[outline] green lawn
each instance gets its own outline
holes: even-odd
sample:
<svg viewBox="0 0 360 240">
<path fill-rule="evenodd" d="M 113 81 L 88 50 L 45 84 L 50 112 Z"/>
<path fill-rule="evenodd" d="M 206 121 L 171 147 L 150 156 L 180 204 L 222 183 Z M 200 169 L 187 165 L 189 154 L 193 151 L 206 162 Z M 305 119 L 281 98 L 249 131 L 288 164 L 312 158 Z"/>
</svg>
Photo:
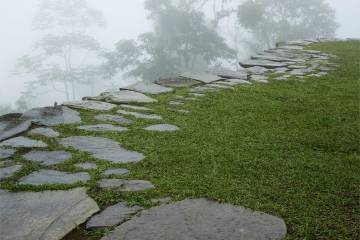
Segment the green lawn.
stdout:
<svg viewBox="0 0 360 240">
<path fill-rule="evenodd" d="M 170 196 L 175 200 L 181 200 L 185 198 L 207 198 L 243 206 L 278 216 L 284 219 L 288 228 L 288 239 L 360 239 L 360 142 L 360 41 L 316 44 L 311 48 L 338 55 L 340 58 L 333 60 L 340 66 L 325 77 L 309 79 L 305 82 L 297 81 L 273 81 L 269 84 L 258 84 L 248 87 L 242 86 L 232 90 L 225 90 L 218 93 L 212 93 L 198 101 L 191 102 L 185 107 L 193 112 L 189 115 L 168 111 L 166 103 L 172 99 L 173 93 L 157 97 L 160 103 L 147 105 L 153 108 L 165 118 L 164 122 L 178 125 L 183 131 L 172 133 L 150 133 L 140 129 L 155 121 L 141 121 L 130 127 L 131 131 L 119 134 L 96 134 L 76 130 L 74 126 L 63 126 L 58 128 L 64 136 L 81 135 L 103 136 L 117 140 L 126 148 L 144 153 L 147 158 L 139 164 L 113 165 L 92 158 L 86 154 L 74 151 L 74 160 L 56 168 L 69 171 L 76 171 L 70 164 L 79 162 L 92 161 L 100 164 L 100 169 L 91 172 L 93 178 L 89 185 L 89 193 L 102 208 L 123 200 L 146 207 L 152 207 L 151 198 Z M 96 187 L 96 182 L 100 177 L 100 173 L 108 166 L 127 167 L 131 172 L 130 179 L 148 180 L 156 184 L 156 190 L 143 193 L 116 193 L 109 191 L 102 191 Z M 24 162 L 26 169 L 1 186 L 15 190 L 24 190 L 24 187 L 14 186 L 14 180 L 40 166 Z M 73 235 L 66 239 L 97 239 L 106 231 L 88 232 L 80 230 L 81 235 L 93 236 L 88 238 Z M 82 112 L 82 118 L 88 123 L 95 123 L 92 117 L 95 112 Z M 175 94 L 186 96 L 187 89 L 180 89 Z M 61 148 L 55 142 L 50 142 L 52 150 Z M 55 188 L 50 186 L 31 189 L 36 190 Z M 19 153 L 16 157 L 21 161 Z"/>
</svg>

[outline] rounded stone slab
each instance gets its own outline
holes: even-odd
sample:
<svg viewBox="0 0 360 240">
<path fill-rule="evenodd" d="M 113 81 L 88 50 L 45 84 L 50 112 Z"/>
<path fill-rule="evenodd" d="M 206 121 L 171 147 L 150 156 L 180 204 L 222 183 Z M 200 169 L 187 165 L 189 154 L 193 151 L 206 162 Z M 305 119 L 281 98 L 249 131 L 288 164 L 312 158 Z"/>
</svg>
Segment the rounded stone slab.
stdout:
<svg viewBox="0 0 360 240">
<path fill-rule="evenodd" d="M 263 67 L 257 66 L 255 66 L 253 67 L 246 68 L 246 72 L 247 71 L 252 74 L 258 74 L 258 75 L 266 73 L 269 70 Z"/>
<path fill-rule="evenodd" d="M 99 121 L 108 121 L 115 122 L 121 124 L 131 124 L 134 122 L 131 120 L 127 119 L 122 116 L 116 115 L 111 115 L 102 114 L 95 116 L 95 119 Z"/>
<path fill-rule="evenodd" d="M 63 105 L 73 108 L 78 109 L 90 110 L 101 111 L 109 111 L 116 107 L 116 105 L 110 103 L 97 101 L 85 100 L 81 100 L 83 101 L 74 101 L 64 102 Z"/>
<path fill-rule="evenodd" d="M 78 150 L 90 153 L 96 158 L 114 163 L 132 163 L 141 161 L 145 158 L 143 154 L 136 152 L 127 150 L 121 147 L 121 146 L 118 142 L 106 138 L 98 137 L 74 136 L 75 137 L 64 138 L 59 141 L 60 144 L 66 147 L 71 147 Z"/>
<path fill-rule="evenodd" d="M 90 170 L 97 169 L 97 165 L 94 163 L 81 163 L 73 165 L 78 168 L 80 168 L 84 170 Z"/>
<path fill-rule="evenodd" d="M 247 68 L 257 66 L 267 68 L 273 68 L 286 67 L 288 64 L 281 62 L 277 62 L 266 60 L 244 60 L 246 61 L 241 61 L 239 64 L 243 67 Z"/>
<path fill-rule="evenodd" d="M 155 81 L 155 83 L 156 83 L 160 85 L 171 87 L 190 87 L 192 86 L 201 84 L 201 82 L 196 80 L 184 78 L 176 77 L 178 78 L 166 78 Z"/>
<path fill-rule="evenodd" d="M 135 117 L 136 118 L 141 119 L 158 120 L 162 120 L 162 117 L 158 115 L 154 114 L 146 114 L 134 112 L 131 112 L 123 110 L 118 110 L 117 113 L 125 115 L 130 115 Z"/>
<path fill-rule="evenodd" d="M 34 172 L 29 175 L 24 177 L 20 179 L 19 184 L 24 185 L 34 185 L 39 186 L 37 185 L 54 184 L 74 184 L 78 182 L 86 182 L 91 179 L 89 174 L 84 172 L 72 173 L 68 173 L 59 171 L 49 170 L 39 170 L 41 171 Z"/>
<path fill-rule="evenodd" d="M 166 124 L 157 124 L 159 125 L 154 125 L 144 128 L 144 130 L 151 131 L 164 132 L 168 132 L 179 131 L 180 129 L 180 128 L 174 125 Z"/>
<path fill-rule="evenodd" d="M 73 190 L 63 191 L 24 192 L 11 192 L 0 190 L 0 220 L 1 224 L 0 231 L 1 240 L 57 240 L 61 239 L 79 225 L 85 222 L 91 216 L 99 210 L 97 204 L 86 193 L 86 188 L 78 188 Z"/>
<path fill-rule="evenodd" d="M 205 83 L 210 83 L 216 81 L 218 81 L 223 79 L 225 78 L 219 77 L 219 76 L 207 73 L 184 73 L 179 76 L 182 78 L 184 78 L 191 79 Z"/>
<path fill-rule="evenodd" d="M 155 187 L 151 182 L 142 180 L 133 180 L 113 179 L 103 179 L 99 181 L 99 187 L 105 189 L 109 189 L 122 192 L 135 192 L 149 190 L 154 189 Z"/>
<path fill-rule="evenodd" d="M 68 152 L 62 151 L 31 151 L 23 156 L 26 160 L 40 163 L 41 165 L 48 166 L 54 165 L 61 164 L 68 160 L 72 158 L 72 154 Z"/>
<path fill-rule="evenodd" d="M 147 96 L 142 93 L 137 92 L 128 90 L 120 90 L 122 91 L 118 91 L 102 93 L 101 96 L 105 101 L 112 103 L 120 104 L 125 103 L 152 103 L 157 102 L 157 100 Z"/>
<path fill-rule="evenodd" d="M 55 107 L 51 107 L 35 108 L 25 112 L 22 116 L 21 118 L 25 120 L 29 120 L 34 123 L 41 125 L 48 126 L 57 126 L 63 124 L 71 124 L 80 123 L 81 121 L 80 114 L 77 112 L 73 110 L 63 106 L 59 106 Z"/>
<path fill-rule="evenodd" d="M 2 180 L 8 178 L 12 176 L 17 172 L 21 170 L 22 166 L 23 165 L 16 165 L 12 166 L 3 168 L 0 168 L 0 180 Z"/>
<path fill-rule="evenodd" d="M 15 137 L 17 138 L 13 138 L 0 143 L 0 147 L 3 146 L 11 147 L 16 148 L 38 148 L 47 147 L 47 144 L 41 141 L 33 140 L 29 138 L 25 137 Z"/>
<path fill-rule="evenodd" d="M 140 210 L 141 210 L 141 207 L 137 206 L 129 207 L 127 203 L 122 202 L 115 205 L 109 207 L 104 210 L 100 213 L 96 215 L 95 215 L 87 222 L 86 227 L 87 229 L 94 228 L 99 228 L 110 227 L 118 225 L 124 222 L 129 219 L 129 218 Z"/>
<path fill-rule="evenodd" d="M 120 107 L 129 109 L 133 110 L 146 111 L 154 111 L 151 109 L 146 107 L 131 105 L 125 104 L 121 104 Z"/>
<path fill-rule="evenodd" d="M 111 169 L 107 169 L 104 173 L 103 175 L 107 176 L 114 175 L 124 175 L 129 174 L 129 170 L 128 169 L 116 168 L 109 168 Z"/>
<path fill-rule="evenodd" d="M 128 131 L 128 128 L 124 127 L 121 127 L 108 124 L 100 124 L 98 125 L 93 125 L 81 126 L 77 127 L 78 129 L 87 131 L 98 132 L 121 132 Z"/>
<path fill-rule="evenodd" d="M 102 240 L 170 240 L 250 240 L 280 240 L 284 238 L 287 232 L 285 223 L 282 219 L 262 213 L 251 211 L 242 207 L 238 207 L 228 204 L 222 204 L 204 199 L 187 200 L 146 210 L 116 228 L 115 231 L 102 238 Z"/>
<path fill-rule="evenodd" d="M 8 114 L 0 117 L 0 141 L 13 137 L 26 131 L 31 127 L 31 121 L 25 120 L 20 119 L 21 114 Z"/>
<path fill-rule="evenodd" d="M 28 133 L 31 135 L 38 135 L 50 138 L 55 138 L 60 136 L 60 133 L 50 128 L 37 128 L 32 130 Z"/>
<path fill-rule="evenodd" d="M 168 87 L 166 87 L 150 82 L 143 81 L 126 87 L 121 88 L 121 90 L 129 90 L 138 92 L 142 93 L 155 94 L 159 94 L 173 92 L 173 89 Z"/>
<path fill-rule="evenodd" d="M 213 74 L 219 76 L 223 78 L 230 79 L 247 79 L 248 73 L 244 71 L 240 71 L 222 70 L 215 70 L 210 72 Z"/>
<path fill-rule="evenodd" d="M 10 149 L 0 148 L 0 159 L 4 159 L 12 156 L 15 154 L 16 150 L 12 149 Z"/>
</svg>

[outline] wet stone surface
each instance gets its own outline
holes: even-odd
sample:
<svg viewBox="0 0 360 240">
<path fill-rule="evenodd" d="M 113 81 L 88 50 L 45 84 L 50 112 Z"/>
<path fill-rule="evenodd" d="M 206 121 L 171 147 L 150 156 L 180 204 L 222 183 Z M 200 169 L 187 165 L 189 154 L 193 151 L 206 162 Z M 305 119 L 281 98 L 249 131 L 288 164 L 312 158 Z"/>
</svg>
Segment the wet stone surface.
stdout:
<svg viewBox="0 0 360 240">
<path fill-rule="evenodd" d="M 47 144 L 41 141 L 33 140 L 29 138 L 23 137 L 15 137 L 17 138 L 13 138 L 0 143 L 0 147 L 4 146 L 8 147 L 19 148 L 40 148 L 47 147 Z"/>
<path fill-rule="evenodd" d="M 112 190 L 122 192 L 133 192 L 149 190 L 154 189 L 155 187 L 151 182 L 142 180 L 133 180 L 113 179 L 103 179 L 99 181 L 99 186 L 100 188 Z"/>
<path fill-rule="evenodd" d="M 23 156 L 26 160 L 40 163 L 41 165 L 48 166 L 59 164 L 61 164 L 68 160 L 72 158 L 72 154 L 68 152 L 62 151 L 31 151 Z"/>
<path fill-rule="evenodd" d="M 179 78 L 174 78 L 162 79 L 155 81 L 157 84 L 165 86 L 174 87 L 190 87 L 192 86 L 201 84 L 201 82 L 196 80 L 184 78 L 177 77 Z"/>
<path fill-rule="evenodd" d="M 185 78 L 194 80 L 199 81 L 205 83 L 209 83 L 217 81 L 224 79 L 225 78 L 219 77 L 219 76 L 208 73 L 184 73 L 180 75 L 181 78 Z"/>
<path fill-rule="evenodd" d="M 121 146 L 118 142 L 105 138 L 97 137 L 73 136 L 75 137 L 64 138 L 59 141 L 60 144 L 66 147 L 71 147 L 78 150 L 90 153 L 94 156 L 93 157 L 101 160 L 105 160 L 114 163 L 128 163 L 139 162 L 145 158 L 143 154 L 136 152 L 127 150 L 121 147 Z"/>
<path fill-rule="evenodd" d="M 31 127 L 31 121 L 25 120 L 21 120 L 20 118 L 21 114 L 6 114 L 8 115 L 0 116 L 0 141 L 13 137 L 26 131 Z"/>
<path fill-rule="evenodd" d="M 60 136 L 60 133 L 53 130 L 54 129 L 48 128 L 37 128 L 32 130 L 28 133 L 31 135 L 37 135 L 46 137 L 51 138 L 55 138 Z"/>
<path fill-rule="evenodd" d="M 159 94 L 172 92 L 173 90 L 172 88 L 166 87 L 150 82 L 147 82 L 143 81 L 123 88 L 122 89 L 135 91 L 143 93 L 154 94 Z"/>
<path fill-rule="evenodd" d="M 39 170 L 41 171 L 34 172 L 29 175 L 24 177 L 20 179 L 19 184 L 26 185 L 34 185 L 39 186 L 37 185 L 54 184 L 74 184 L 78 182 L 80 182 L 84 183 L 91 179 L 89 174 L 84 172 L 72 173 L 68 173 L 59 171 L 49 170 Z"/>
<path fill-rule="evenodd" d="M 115 108 L 117 106 L 115 105 L 110 103 L 97 101 L 87 100 L 84 100 L 80 101 L 76 101 L 68 102 L 64 102 L 64 105 L 72 108 L 79 109 L 89 110 L 102 111 L 109 111 Z"/>
<path fill-rule="evenodd" d="M 15 154 L 16 150 L 12 149 L 10 149 L 0 148 L 0 160 L 3 159 L 13 156 Z"/>
<path fill-rule="evenodd" d="M 15 166 L 3 167 L 5 168 L 0 168 L 0 180 L 1 180 L 11 177 L 17 172 L 21 170 L 22 166 L 23 165 L 13 165 Z"/>
</svg>

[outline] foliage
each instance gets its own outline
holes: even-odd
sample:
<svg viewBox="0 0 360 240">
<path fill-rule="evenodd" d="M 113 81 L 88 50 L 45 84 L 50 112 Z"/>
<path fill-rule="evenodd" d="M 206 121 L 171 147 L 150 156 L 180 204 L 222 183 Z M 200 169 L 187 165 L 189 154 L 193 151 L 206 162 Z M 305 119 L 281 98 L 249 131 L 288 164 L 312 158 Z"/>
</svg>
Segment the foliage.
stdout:
<svg viewBox="0 0 360 240">
<path fill-rule="evenodd" d="M 268 47 L 276 42 L 288 40 L 309 39 L 326 37 L 325 38 L 333 37 L 338 26 L 338 25 L 335 21 L 335 11 L 323 0 L 247 0 L 238 7 L 238 21 L 243 27 L 251 32 L 254 38 L 265 46 Z"/>
</svg>

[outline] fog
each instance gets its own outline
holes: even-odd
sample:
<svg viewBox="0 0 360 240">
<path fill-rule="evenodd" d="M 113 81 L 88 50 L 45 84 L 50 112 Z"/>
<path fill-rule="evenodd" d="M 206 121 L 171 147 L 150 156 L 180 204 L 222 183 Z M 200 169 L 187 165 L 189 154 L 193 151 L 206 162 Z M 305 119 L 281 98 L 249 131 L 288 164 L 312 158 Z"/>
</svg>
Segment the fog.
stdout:
<svg viewBox="0 0 360 240">
<path fill-rule="evenodd" d="M 26 83 L 35 79 L 24 75 L 11 75 L 19 58 L 32 52 L 34 44 L 44 35 L 34 29 L 34 21 L 39 5 L 39 0 L 0 0 L 0 103 L 0 107 L 10 106 L 16 111 L 16 102 L 26 89 Z M 136 39 L 143 33 L 154 31 L 154 21 L 148 18 L 150 12 L 144 8 L 144 0 L 130 0 L 126 1 L 112 0 L 87 0 L 88 5 L 102 12 L 106 20 L 106 28 L 90 28 L 86 33 L 98 41 L 103 49 L 114 50 L 114 44 L 124 39 Z M 335 11 L 336 21 L 339 25 L 335 36 L 341 38 L 360 38 L 360 0 L 326 0 Z M 222 20 L 216 28 L 218 35 L 223 38 L 230 48 L 236 48 L 237 58 L 246 57 L 253 46 L 245 43 L 251 38 L 248 31 L 242 27 L 238 27 L 236 39 L 233 30 L 235 25 L 239 25 L 236 14 Z M 114 73 L 108 81 L 98 80 L 91 91 L 86 86 L 77 85 L 76 100 L 87 94 L 97 94 L 104 90 L 119 87 L 144 78 L 154 78 L 158 75 L 148 76 L 144 73 L 132 76 L 125 74 L 125 68 L 112 67 Z M 38 106 L 50 105 L 55 101 L 61 102 L 66 100 L 64 94 L 54 92 L 46 86 L 40 86 L 38 91 L 33 94 L 37 95 L 32 104 Z M 213 14 L 214 5 L 211 3 L 200 10 L 205 13 L 206 24 L 208 25 Z M 232 9 L 236 9 L 243 1 L 238 0 L 231 3 Z M 236 68 L 233 64 L 236 58 L 231 60 L 227 67 Z M 234 44 L 234 39 L 239 42 L 239 45 Z M 88 60 L 92 64 L 98 60 Z M 259 40 L 258 46 L 264 47 Z M 117 56 L 123 54 L 119 51 Z M 135 47 L 140 48 L 140 44 Z"/>
</svg>

